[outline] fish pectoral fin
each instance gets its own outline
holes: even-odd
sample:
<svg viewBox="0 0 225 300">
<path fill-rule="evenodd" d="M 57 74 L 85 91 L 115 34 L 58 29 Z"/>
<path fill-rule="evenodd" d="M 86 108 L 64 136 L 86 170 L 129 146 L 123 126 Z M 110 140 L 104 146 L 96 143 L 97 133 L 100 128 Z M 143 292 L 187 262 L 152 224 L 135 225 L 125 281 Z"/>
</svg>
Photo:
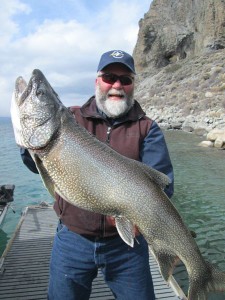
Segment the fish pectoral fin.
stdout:
<svg viewBox="0 0 225 300">
<path fill-rule="evenodd" d="M 163 275 L 164 280 L 168 282 L 169 279 L 173 272 L 174 268 L 176 265 L 180 260 L 178 256 L 168 253 L 164 252 L 166 251 L 161 251 L 153 247 L 151 247 L 151 251 L 153 255 L 156 259 L 158 263 L 160 270 L 162 277 Z"/>
<path fill-rule="evenodd" d="M 135 236 L 134 231 L 134 227 L 132 223 L 126 218 L 122 216 L 116 216 L 115 219 L 115 224 L 118 232 L 120 236 L 123 240 L 126 243 L 130 246 L 133 247 L 134 245 L 134 240 Z"/>
</svg>

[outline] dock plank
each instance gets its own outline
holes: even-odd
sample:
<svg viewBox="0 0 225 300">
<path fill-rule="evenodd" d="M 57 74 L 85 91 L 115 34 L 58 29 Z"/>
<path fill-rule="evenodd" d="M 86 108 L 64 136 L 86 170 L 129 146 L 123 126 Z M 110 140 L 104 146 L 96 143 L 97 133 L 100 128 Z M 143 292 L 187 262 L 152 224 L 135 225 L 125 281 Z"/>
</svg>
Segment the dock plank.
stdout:
<svg viewBox="0 0 225 300">
<path fill-rule="evenodd" d="M 49 274 L 49 264 L 53 240 L 57 222 L 57 218 L 52 207 L 32 207 L 27 208 L 17 227 L 14 235 L 2 256 L 0 262 L 0 299 L 9 300 L 30 300 L 35 299 L 37 300 L 46 299 Z M 156 297 L 157 300 L 173 300 L 184 299 L 182 294 L 178 297 L 179 291 L 175 292 L 171 287 L 166 284 L 161 275 L 157 263 L 150 254 L 150 263 Z M 113 300 L 115 299 L 105 282 L 100 271 L 93 283 L 92 293 L 90 299 L 95 300 Z"/>
</svg>

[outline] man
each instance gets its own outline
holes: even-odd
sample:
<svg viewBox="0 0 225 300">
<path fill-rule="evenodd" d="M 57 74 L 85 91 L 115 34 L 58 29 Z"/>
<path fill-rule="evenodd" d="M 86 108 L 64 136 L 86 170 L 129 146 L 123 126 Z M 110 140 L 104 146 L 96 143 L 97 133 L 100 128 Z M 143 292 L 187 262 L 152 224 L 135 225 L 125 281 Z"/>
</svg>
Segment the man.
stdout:
<svg viewBox="0 0 225 300">
<path fill-rule="evenodd" d="M 114 225 L 112 217 L 93 213 L 71 205 L 57 194 L 54 208 L 60 220 L 54 242 L 50 266 L 50 275 L 48 299 L 53 300 L 82 300 L 89 299 L 93 279 L 97 276 L 97 272 L 100 268 L 108 285 L 117 299 L 124 300 L 155 300 L 154 292 L 149 265 L 148 246 L 145 240 L 136 227 L 136 240 L 133 248 L 129 247 L 120 237 Z M 97 71 L 95 96 L 90 98 L 88 102 L 81 107 L 70 107 L 77 122 L 100 140 L 106 143 L 121 154 L 140 161 L 168 175 L 172 182 L 165 191 L 170 198 L 173 193 L 173 170 L 164 137 L 157 124 L 147 117 L 133 96 L 134 92 L 135 72 L 133 57 L 125 52 L 118 50 L 114 50 L 104 53 L 101 57 Z M 25 163 L 33 172 L 37 172 L 34 164 L 27 151 L 22 149 L 22 157 Z"/>
</svg>

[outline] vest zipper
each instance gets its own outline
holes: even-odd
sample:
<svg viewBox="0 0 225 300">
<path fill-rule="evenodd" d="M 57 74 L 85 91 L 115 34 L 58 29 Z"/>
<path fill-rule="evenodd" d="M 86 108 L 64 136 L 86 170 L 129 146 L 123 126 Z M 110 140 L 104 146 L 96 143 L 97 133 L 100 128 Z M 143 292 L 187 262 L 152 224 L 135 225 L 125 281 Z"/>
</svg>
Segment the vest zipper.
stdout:
<svg viewBox="0 0 225 300">
<path fill-rule="evenodd" d="M 105 215 L 101 215 L 101 220 L 100 233 L 100 237 L 103 238 L 105 234 L 105 220 L 106 216 Z"/>
<path fill-rule="evenodd" d="M 112 128 L 113 127 L 108 127 L 107 131 L 106 135 L 107 133 L 106 138 L 106 142 L 109 143 L 110 139 L 110 135 Z"/>
<path fill-rule="evenodd" d="M 103 215 L 101 217 L 101 223 L 100 227 L 101 237 L 104 237 L 105 235 L 105 227 L 106 217 L 107 216 Z M 106 143 L 109 143 L 110 141 L 110 135 L 112 128 L 110 125 L 107 129 L 106 136 Z"/>
</svg>

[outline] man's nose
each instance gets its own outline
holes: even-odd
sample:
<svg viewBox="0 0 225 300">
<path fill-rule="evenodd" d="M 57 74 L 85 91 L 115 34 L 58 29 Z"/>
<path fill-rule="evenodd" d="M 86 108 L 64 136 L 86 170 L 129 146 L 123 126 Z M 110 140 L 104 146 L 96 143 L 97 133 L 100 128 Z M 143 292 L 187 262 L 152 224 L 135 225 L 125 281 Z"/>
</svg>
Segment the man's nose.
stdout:
<svg viewBox="0 0 225 300">
<path fill-rule="evenodd" d="M 119 79 L 116 79 L 118 80 L 114 83 L 113 83 L 112 87 L 116 89 L 121 89 L 123 85 L 121 83 Z"/>
</svg>

